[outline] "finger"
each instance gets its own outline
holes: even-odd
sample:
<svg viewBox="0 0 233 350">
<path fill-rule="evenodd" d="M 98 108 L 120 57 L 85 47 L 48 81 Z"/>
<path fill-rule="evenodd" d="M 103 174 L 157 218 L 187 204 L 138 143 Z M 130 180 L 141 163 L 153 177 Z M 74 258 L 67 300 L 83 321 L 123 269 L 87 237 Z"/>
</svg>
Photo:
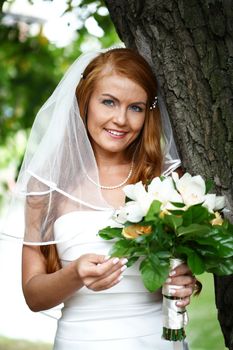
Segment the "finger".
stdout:
<svg viewBox="0 0 233 350">
<path fill-rule="evenodd" d="M 107 257 L 103 255 L 88 254 L 83 256 L 82 257 L 82 269 L 80 272 L 80 274 L 82 278 L 95 277 L 101 277 L 101 276 L 110 274 L 111 272 L 116 270 L 122 267 L 122 265 L 126 264 L 128 261 L 127 259 L 111 258 Z"/>
<path fill-rule="evenodd" d="M 119 276 L 127 267 L 126 262 L 127 264 L 128 260 L 124 258 L 122 259 L 117 258 L 113 258 L 111 262 L 106 263 L 106 265 L 111 266 L 106 270 L 106 266 L 103 269 L 103 266 L 98 265 L 96 268 L 96 272 L 94 276 L 87 276 L 84 280 L 84 285 L 89 288 L 94 289 L 96 285 L 108 284 L 107 283 L 109 277 L 110 282 L 108 283 L 112 283 L 112 279 L 114 279 L 114 276 Z"/>
<path fill-rule="evenodd" d="M 90 289 L 97 291 L 108 289 L 112 286 L 118 283 L 123 278 L 121 269 L 116 271 L 106 277 L 93 281 L 90 285 L 86 286 Z"/>
<path fill-rule="evenodd" d="M 126 265 L 128 261 L 126 258 L 119 259 L 118 257 L 114 257 L 116 258 L 112 258 L 97 266 L 97 276 L 102 277 L 100 278 L 107 277 L 116 271 L 121 270 L 123 271 L 126 268 Z M 123 270 L 122 269 L 123 267 Z"/>
<path fill-rule="evenodd" d="M 185 307 L 190 304 L 190 298 L 188 297 L 186 297 L 182 299 L 177 301 L 176 304 L 178 307 Z"/>
<path fill-rule="evenodd" d="M 192 273 L 188 266 L 186 264 L 182 264 L 178 266 L 174 269 L 170 271 L 169 275 L 170 277 L 182 275 L 192 275 Z"/>
<path fill-rule="evenodd" d="M 184 298 L 189 297 L 191 296 L 193 292 L 193 288 L 190 286 L 186 286 L 188 287 L 185 287 L 177 289 L 174 288 L 173 290 L 172 287 L 169 291 L 172 296 L 180 298 Z"/>
<path fill-rule="evenodd" d="M 188 285 L 192 284 L 194 286 L 196 282 L 196 278 L 192 276 L 188 275 L 180 275 L 180 276 L 169 278 L 166 281 L 167 284 L 177 285 L 181 286 Z"/>
</svg>

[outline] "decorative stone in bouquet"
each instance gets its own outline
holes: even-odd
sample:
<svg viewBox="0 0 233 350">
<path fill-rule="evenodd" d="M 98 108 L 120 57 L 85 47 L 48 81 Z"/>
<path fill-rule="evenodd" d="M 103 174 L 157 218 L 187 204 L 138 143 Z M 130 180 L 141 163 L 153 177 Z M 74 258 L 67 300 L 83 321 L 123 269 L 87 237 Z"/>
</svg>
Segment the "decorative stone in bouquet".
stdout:
<svg viewBox="0 0 233 350">
<path fill-rule="evenodd" d="M 164 284 L 162 289 L 163 299 L 163 333 L 162 337 L 167 340 L 172 341 L 180 341 L 184 340 L 186 336 L 184 328 L 188 322 L 188 317 L 186 309 L 183 307 L 179 307 L 175 304 L 179 298 L 172 296 L 171 290 L 182 288 L 182 286 L 179 286 Z M 170 261 L 170 266 L 171 270 L 185 262 L 181 259 L 171 258 Z"/>
</svg>

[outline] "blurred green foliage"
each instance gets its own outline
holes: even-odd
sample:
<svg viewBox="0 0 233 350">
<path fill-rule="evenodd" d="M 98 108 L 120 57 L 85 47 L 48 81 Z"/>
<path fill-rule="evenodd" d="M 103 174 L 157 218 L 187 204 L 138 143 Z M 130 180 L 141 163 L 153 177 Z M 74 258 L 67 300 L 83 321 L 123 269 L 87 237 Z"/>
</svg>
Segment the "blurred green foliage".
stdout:
<svg viewBox="0 0 233 350">
<path fill-rule="evenodd" d="M 42 105 L 51 94 L 62 76 L 71 63 L 81 54 L 83 45 L 90 46 L 93 42 L 100 47 L 108 47 L 120 41 L 119 40 L 109 16 L 107 10 L 102 1 L 98 1 L 80 0 L 79 2 L 72 0 L 67 0 L 67 5 L 64 15 L 68 12 L 72 11 L 79 20 L 80 25 L 76 33 L 76 37 L 70 44 L 65 47 L 58 47 L 47 39 L 43 33 L 43 24 L 38 25 L 39 29 L 37 35 L 31 35 L 30 26 L 33 25 L 33 18 L 28 22 L 25 23 L 25 17 L 16 16 L 9 14 L 9 11 L 5 11 L 3 4 L 12 4 L 14 0 L 0 1 L 0 203 L 9 185 L 9 171 L 5 172 L 3 170 L 7 168 L 8 170 L 14 168 L 14 179 L 16 176 L 21 163 L 26 144 L 26 140 L 37 112 Z M 86 25 L 86 21 L 93 17 L 105 34 L 101 38 L 90 34 Z M 6 20 L 7 16 L 11 16 L 11 20 Z M 35 0 L 27 0 L 33 4 Z M 23 140 L 24 137 L 24 145 L 22 148 Z M 17 143 L 20 138 L 20 144 Z"/>
<path fill-rule="evenodd" d="M 0 55 L 0 73 L 1 79 L 0 102 L 0 144 L 5 143 L 8 137 L 13 137 L 16 132 L 21 129 L 28 129 L 31 127 L 33 120 L 40 105 L 49 95 L 56 85 L 62 70 L 62 57 L 64 49 L 54 48 L 42 34 L 39 34 L 35 37 L 27 37 L 23 40 L 20 39 L 20 32 L 17 26 L 8 27 L 0 24 L 0 40 L 1 44 Z"/>
<path fill-rule="evenodd" d="M 85 22 L 89 17 L 93 17 L 106 34 L 101 38 L 96 38 L 102 47 L 110 46 L 119 40 L 116 34 L 112 23 L 108 15 L 102 16 L 98 13 L 98 9 L 104 5 L 101 1 L 91 1 L 85 0 L 81 1 L 79 6 L 73 6 L 74 1 L 70 0 L 67 3 L 67 11 L 74 11 L 84 25 L 78 30 L 76 40 L 68 46 L 64 48 L 59 48 L 49 42 L 47 38 L 43 35 L 42 26 L 40 31 L 37 35 L 32 37 L 29 33 L 22 32 L 19 21 L 11 25 L 4 24 L 4 13 L 1 13 L 0 24 L 0 75 L 1 79 L 0 102 L 0 144 L 6 143 L 7 138 L 12 136 L 20 129 L 26 130 L 30 128 L 37 112 L 42 103 L 46 100 L 53 90 L 64 72 L 70 64 L 81 52 L 81 44 L 89 40 L 91 36 L 85 26 Z M 91 4 L 95 5 L 90 8 L 87 6 Z"/>
</svg>

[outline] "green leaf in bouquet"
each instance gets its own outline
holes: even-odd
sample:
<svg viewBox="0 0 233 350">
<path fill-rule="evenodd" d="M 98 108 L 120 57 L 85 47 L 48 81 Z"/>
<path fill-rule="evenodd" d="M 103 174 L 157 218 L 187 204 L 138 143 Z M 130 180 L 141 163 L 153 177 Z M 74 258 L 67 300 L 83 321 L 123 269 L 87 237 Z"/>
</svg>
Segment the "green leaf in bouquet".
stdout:
<svg viewBox="0 0 233 350">
<path fill-rule="evenodd" d="M 229 257 L 231 258 L 221 259 L 216 259 L 216 258 L 212 260 L 208 259 L 206 266 L 207 266 L 206 271 L 221 276 L 233 274 L 233 257 Z"/>
<path fill-rule="evenodd" d="M 210 222 L 210 220 L 214 218 L 215 216 L 214 214 L 209 212 L 207 208 L 202 206 L 202 204 L 196 204 L 198 205 L 191 206 L 190 209 L 192 213 L 192 216 L 193 222 L 197 223 Z"/>
<path fill-rule="evenodd" d="M 160 260 L 158 255 L 157 252 L 152 252 L 148 254 L 149 260 L 154 268 L 157 269 L 157 268 L 160 264 Z"/>
<path fill-rule="evenodd" d="M 99 230 L 99 232 L 98 233 L 100 237 L 106 240 L 110 240 L 118 237 L 122 238 L 122 228 L 114 228 L 109 226 Z"/>
<path fill-rule="evenodd" d="M 160 212 L 161 204 L 161 202 L 157 200 L 154 200 L 151 204 L 149 209 L 145 217 L 144 216 L 144 221 L 147 222 L 153 222 Z"/>
<path fill-rule="evenodd" d="M 134 244 L 133 240 L 127 240 L 123 239 L 114 243 L 110 251 L 110 255 L 112 256 L 121 257 L 127 257 L 133 255 L 134 248 Z"/>
<path fill-rule="evenodd" d="M 156 252 L 157 257 L 160 259 L 169 259 L 173 256 L 172 255 L 170 251 L 160 251 Z"/>
<path fill-rule="evenodd" d="M 209 179 L 205 181 L 205 185 L 206 189 L 205 194 L 209 193 L 209 192 L 213 186 L 214 184 L 213 180 Z"/>
<path fill-rule="evenodd" d="M 229 220 L 225 219 L 223 219 L 223 222 L 221 226 L 222 227 L 226 230 L 229 231 L 227 232 L 233 236 L 233 224 L 230 223 Z"/>
<path fill-rule="evenodd" d="M 194 252 L 194 250 L 193 248 L 182 245 L 182 242 L 181 245 L 177 244 L 174 248 L 173 246 L 173 256 L 177 258 L 181 258 L 182 260 L 187 261 L 187 257 Z"/>
<path fill-rule="evenodd" d="M 163 220 L 166 225 L 175 231 L 176 231 L 178 227 L 180 227 L 182 225 L 183 221 L 182 217 L 174 215 L 164 215 L 164 216 Z"/>
<path fill-rule="evenodd" d="M 147 246 L 143 245 L 135 245 L 131 248 L 132 250 L 131 254 L 133 254 L 133 256 L 138 256 L 136 257 L 145 256 L 148 250 L 147 251 Z"/>
<path fill-rule="evenodd" d="M 212 246 L 214 247 L 215 251 L 215 256 L 218 257 L 216 256 L 223 258 L 227 258 L 232 256 L 233 254 L 233 250 L 226 246 L 224 246 L 224 242 L 221 244 L 216 244 L 216 242 L 212 242 Z M 203 242 L 200 242 L 198 239 L 198 243 L 201 243 Z"/>
<path fill-rule="evenodd" d="M 184 212 L 183 210 L 173 209 L 175 210 L 169 210 L 169 214 L 170 213 L 177 216 L 183 216 Z"/>
<path fill-rule="evenodd" d="M 219 256 L 224 257 L 228 257 L 233 256 L 233 237 L 231 236 L 220 236 L 222 237 L 217 237 L 216 242 L 216 249 L 218 252 Z M 214 236 L 213 236 L 214 238 L 216 237 Z"/>
<path fill-rule="evenodd" d="M 130 257 L 128 258 L 127 267 L 128 267 L 132 266 L 139 258 L 139 256 L 132 256 L 134 257 Z"/>
<path fill-rule="evenodd" d="M 221 226 L 219 225 L 215 225 L 217 226 L 212 226 L 209 232 L 205 236 L 201 237 L 197 237 L 196 240 L 200 245 L 209 245 L 214 247 L 216 252 L 216 256 L 225 257 L 229 257 L 233 255 L 233 236 Z"/>
<path fill-rule="evenodd" d="M 169 264 L 160 264 L 161 260 L 159 258 L 158 260 L 158 264 L 159 265 L 155 264 L 155 259 L 150 259 L 152 258 L 148 257 L 141 262 L 140 266 L 140 270 L 142 278 L 145 288 L 151 292 L 153 292 L 161 287 L 168 275 L 169 269 Z"/>
<path fill-rule="evenodd" d="M 149 234 L 142 234 L 136 238 L 134 238 L 134 241 L 139 244 L 148 244 L 146 243 L 150 241 L 154 238 L 152 238 L 153 232 Z"/>
<path fill-rule="evenodd" d="M 206 262 L 208 259 L 217 258 L 218 256 L 216 248 L 214 246 L 204 245 L 199 245 L 199 244 L 195 242 L 191 242 L 193 243 L 193 246 L 196 252 L 203 257 Z"/>
<path fill-rule="evenodd" d="M 174 233 L 167 232 L 164 227 L 165 226 L 161 221 L 155 226 L 153 226 L 153 232 L 148 239 L 148 243 L 150 247 L 150 250 L 154 252 L 162 251 L 166 250 L 170 251 L 170 247 L 172 246 L 174 241 L 175 235 Z"/>
<path fill-rule="evenodd" d="M 204 207 L 200 204 L 195 205 L 191 206 L 184 212 L 183 217 L 183 226 L 187 226 L 193 223 L 199 223 L 208 222 L 212 219 L 210 218 L 214 218 L 214 215 L 213 215 Z"/>
<path fill-rule="evenodd" d="M 184 212 L 182 216 L 183 220 L 183 226 L 188 226 L 192 224 L 192 214 L 191 210 L 188 209 L 185 211 Z"/>
<path fill-rule="evenodd" d="M 198 275 L 204 273 L 205 271 L 205 264 L 202 258 L 196 252 L 192 251 L 192 253 L 188 255 L 187 262 L 189 267 L 194 275 Z"/>
<path fill-rule="evenodd" d="M 156 253 L 156 254 L 160 251 L 162 251 L 166 249 L 168 251 L 169 251 L 171 246 L 172 246 L 167 240 L 162 242 L 154 240 L 152 240 L 149 245 L 149 248 L 150 252 Z"/>
<path fill-rule="evenodd" d="M 185 204 L 180 202 L 171 202 L 171 204 L 178 208 L 184 208 L 185 206 Z"/>
<path fill-rule="evenodd" d="M 192 224 L 188 226 L 180 226 L 177 230 L 177 235 L 180 236 L 186 236 L 184 239 L 189 239 L 191 238 L 187 236 L 189 236 L 193 237 L 192 238 L 196 236 L 206 235 L 210 232 L 211 228 L 209 225 Z"/>
</svg>

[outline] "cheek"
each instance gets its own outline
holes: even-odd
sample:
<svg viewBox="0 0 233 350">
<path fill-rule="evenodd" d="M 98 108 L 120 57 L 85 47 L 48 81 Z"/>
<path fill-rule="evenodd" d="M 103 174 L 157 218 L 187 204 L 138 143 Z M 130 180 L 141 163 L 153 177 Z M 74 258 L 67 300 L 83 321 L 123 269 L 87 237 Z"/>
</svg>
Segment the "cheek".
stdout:
<svg viewBox="0 0 233 350">
<path fill-rule="evenodd" d="M 141 116 L 141 117 L 137 119 L 135 117 L 131 122 L 131 126 L 132 130 L 133 130 L 138 133 L 140 132 L 144 125 L 145 120 L 145 116 Z"/>
<path fill-rule="evenodd" d="M 98 119 L 96 113 L 94 113 L 93 109 L 90 108 L 88 111 L 86 119 L 87 121 L 87 127 L 88 131 L 95 129 L 96 127 L 99 123 L 99 117 Z"/>
<path fill-rule="evenodd" d="M 103 125 L 106 121 L 108 117 L 108 113 L 106 113 L 106 110 L 100 105 L 91 105 L 88 110 L 87 117 L 87 125 L 88 129 L 90 128 L 97 127 Z"/>
</svg>

